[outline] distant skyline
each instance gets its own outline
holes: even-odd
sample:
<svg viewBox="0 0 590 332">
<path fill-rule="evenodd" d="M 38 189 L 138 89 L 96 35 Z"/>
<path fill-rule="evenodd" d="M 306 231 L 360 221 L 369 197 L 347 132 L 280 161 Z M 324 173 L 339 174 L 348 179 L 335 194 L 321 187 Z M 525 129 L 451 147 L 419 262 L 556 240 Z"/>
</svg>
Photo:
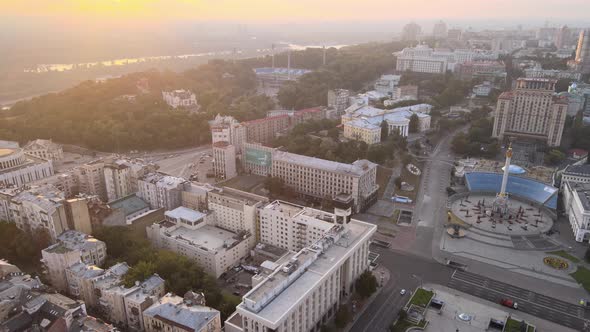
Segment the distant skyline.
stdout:
<svg viewBox="0 0 590 332">
<path fill-rule="evenodd" d="M 104 20 L 149 19 L 152 23 L 156 21 L 185 20 L 214 21 L 233 21 L 259 23 L 295 22 L 372 21 L 400 20 L 407 21 L 416 21 L 441 19 L 452 20 L 467 20 L 488 19 L 513 20 L 517 23 L 535 21 L 567 22 L 568 20 L 589 23 L 590 1 L 586 0 L 429 0 L 422 1 L 398 0 L 253 0 L 68 0 L 2 0 L 0 5 L 2 16 L 46 16 L 67 18 L 73 20 Z"/>
</svg>

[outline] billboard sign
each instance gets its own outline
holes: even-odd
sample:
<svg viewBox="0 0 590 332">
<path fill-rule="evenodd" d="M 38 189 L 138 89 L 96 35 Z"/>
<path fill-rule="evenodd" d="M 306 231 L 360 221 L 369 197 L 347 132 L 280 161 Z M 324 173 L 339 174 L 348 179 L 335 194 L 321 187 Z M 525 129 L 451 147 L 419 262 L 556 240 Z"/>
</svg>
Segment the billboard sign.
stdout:
<svg viewBox="0 0 590 332">
<path fill-rule="evenodd" d="M 249 147 L 245 149 L 245 156 L 246 162 L 260 166 L 270 167 L 272 162 L 272 155 L 270 151 L 264 151 Z"/>
</svg>

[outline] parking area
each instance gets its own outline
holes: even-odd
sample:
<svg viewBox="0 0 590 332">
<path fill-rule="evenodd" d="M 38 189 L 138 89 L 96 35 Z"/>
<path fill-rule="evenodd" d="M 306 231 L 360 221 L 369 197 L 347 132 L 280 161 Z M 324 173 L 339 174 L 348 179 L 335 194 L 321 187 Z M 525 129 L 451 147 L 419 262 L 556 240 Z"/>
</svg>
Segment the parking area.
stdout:
<svg viewBox="0 0 590 332">
<path fill-rule="evenodd" d="M 224 289 L 230 292 L 236 296 L 242 296 L 246 294 L 252 287 L 252 277 L 255 273 L 251 270 L 247 270 L 241 267 L 235 267 L 223 274 L 220 278 L 221 283 Z"/>
</svg>

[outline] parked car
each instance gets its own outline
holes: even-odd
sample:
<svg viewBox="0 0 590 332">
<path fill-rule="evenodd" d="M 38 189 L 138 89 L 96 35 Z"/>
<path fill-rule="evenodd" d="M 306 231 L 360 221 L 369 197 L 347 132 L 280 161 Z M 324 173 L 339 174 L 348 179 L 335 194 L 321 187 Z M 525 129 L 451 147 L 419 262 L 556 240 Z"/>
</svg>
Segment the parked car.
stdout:
<svg viewBox="0 0 590 332">
<path fill-rule="evenodd" d="M 401 289 L 400 294 L 401 296 L 402 294 L 402 296 L 406 294 L 407 291 L 405 289 Z"/>
</svg>

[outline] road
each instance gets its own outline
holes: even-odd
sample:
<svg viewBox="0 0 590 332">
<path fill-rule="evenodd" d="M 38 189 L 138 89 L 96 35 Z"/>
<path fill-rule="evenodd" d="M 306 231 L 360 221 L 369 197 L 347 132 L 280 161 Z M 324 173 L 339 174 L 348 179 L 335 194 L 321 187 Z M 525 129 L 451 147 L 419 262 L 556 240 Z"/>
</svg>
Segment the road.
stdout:
<svg viewBox="0 0 590 332">
<path fill-rule="evenodd" d="M 407 294 L 404 296 L 400 295 L 400 290 L 404 289 L 412 291 L 422 283 L 427 283 L 446 284 L 451 280 L 452 270 L 431 259 L 419 257 L 409 254 L 375 246 L 371 246 L 371 251 L 379 253 L 378 263 L 386 267 L 391 273 L 391 277 L 380 293 L 354 324 L 350 331 L 358 332 L 389 331 L 389 327 L 401 308 L 405 305 L 411 295 Z"/>
<path fill-rule="evenodd" d="M 472 273 L 459 271 L 455 271 L 452 276 L 447 286 L 458 290 L 487 300 L 491 302 L 499 303 L 501 299 L 506 298 L 514 300 L 518 305 L 518 310 L 550 321 L 565 326 L 575 329 L 582 330 L 585 319 L 590 319 L 590 311 L 579 305 L 565 302 L 551 297 L 509 284 L 501 282 L 479 275 Z"/>
</svg>

